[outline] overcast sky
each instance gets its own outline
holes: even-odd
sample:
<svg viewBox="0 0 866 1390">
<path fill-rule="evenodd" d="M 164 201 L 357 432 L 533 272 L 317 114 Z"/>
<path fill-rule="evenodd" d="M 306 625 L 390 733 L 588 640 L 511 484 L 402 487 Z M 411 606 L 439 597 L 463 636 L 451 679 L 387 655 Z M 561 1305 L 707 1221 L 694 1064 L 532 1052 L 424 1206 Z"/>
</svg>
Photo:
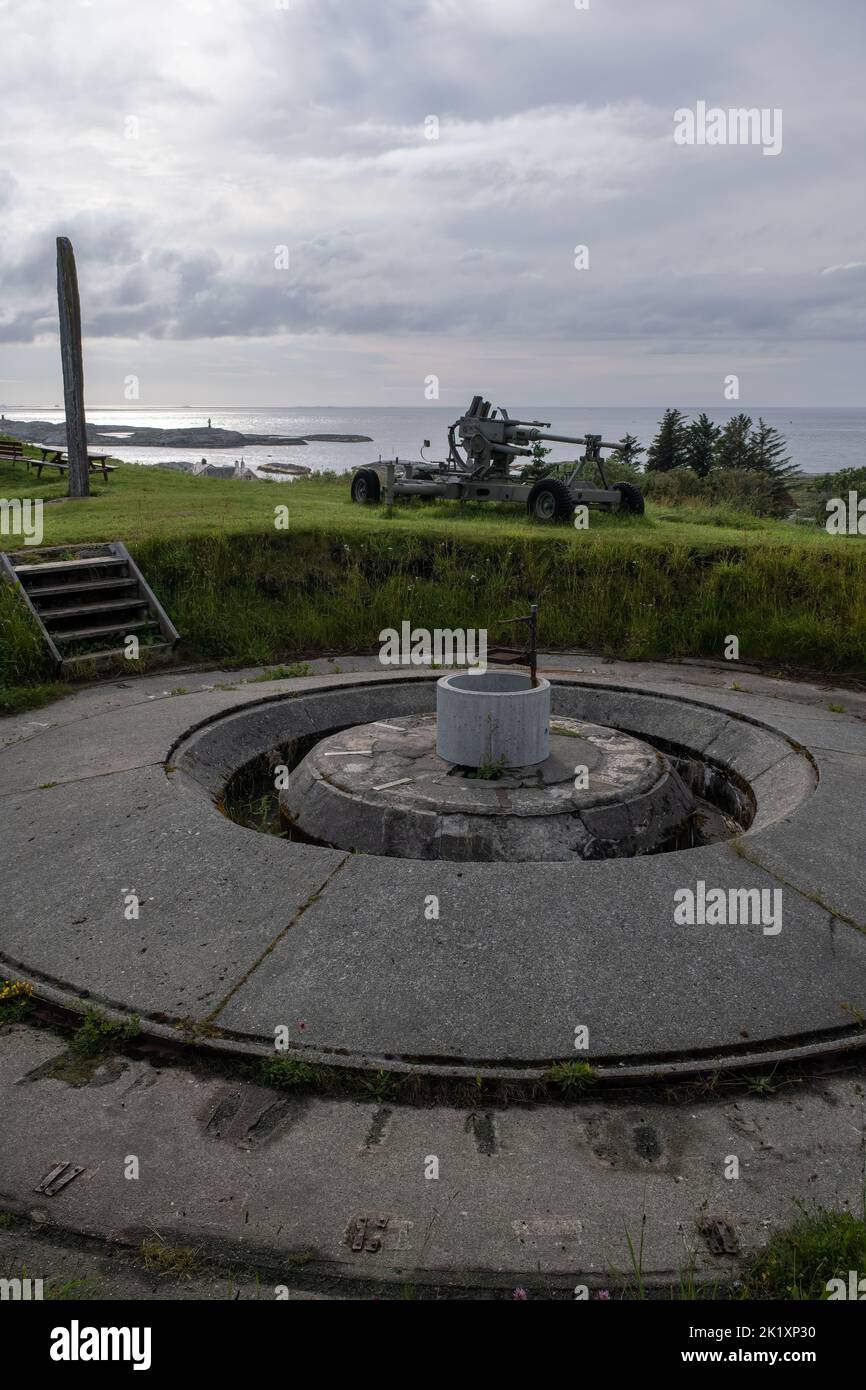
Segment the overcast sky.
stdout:
<svg viewBox="0 0 866 1390">
<path fill-rule="evenodd" d="M 62 400 L 56 335 L 55 236 L 73 239 L 81 288 L 88 404 L 124 404 L 124 378 L 140 378 L 140 405 L 424 405 L 425 378 L 438 376 L 441 401 L 461 405 L 477 390 L 508 403 L 722 405 L 725 376 L 738 374 L 743 404 L 862 404 L 866 362 L 866 2 L 859 0 L 589 0 L 588 10 L 563 0 L 0 0 L 0 226 L 0 405 L 51 405 Z M 751 145 L 677 145 L 673 112 L 698 104 L 782 110 L 782 152 L 774 157 Z M 575 246 L 589 247 L 589 269 L 575 269 Z"/>
</svg>

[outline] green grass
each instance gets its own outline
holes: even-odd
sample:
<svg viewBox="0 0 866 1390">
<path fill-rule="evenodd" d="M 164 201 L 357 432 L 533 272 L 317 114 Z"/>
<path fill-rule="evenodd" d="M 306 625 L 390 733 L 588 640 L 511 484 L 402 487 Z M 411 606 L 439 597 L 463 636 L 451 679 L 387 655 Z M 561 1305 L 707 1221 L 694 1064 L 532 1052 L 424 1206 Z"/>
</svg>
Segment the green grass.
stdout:
<svg viewBox="0 0 866 1390">
<path fill-rule="evenodd" d="M 262 683 L 273 681 L 306 677 L 313 673 L 309 663 L 304 662 L 275 667 L 251 677 L 247 678 L 241 683 L 245 684 L 254 683 Z"/>
<path fill-rule="evenodd" d="M 72 1047 L 75 1052 L 84 1056 L 93 1056 L 121 1046 L 126 1041 L 136 1037 L 140 1031 L 140 1020 L 135 1016 L 125 1021 L 110 1019 L 95 1008 L 91 1007 L 85 1010 L 83 1021 L 74 1034 L 72 1040 Z"/>
<path fill-rule="evenodd" d="M 585 1061 L 574 1060 L 554 1063 L 547 1071 L 546 1078 L 551 1084 L 567 1094 L 584 1090 L 593 1085 L 597 1079 L 597 1072 L 591 1064 Z"/>
<path fill-rule="evenodd" d="M 92 1300 L 98 1297 L 101 1286 L 100 1280 L 95 1276 L 75 1277 L 63 1280 L 49 1280 L 45 1287 L 44 1295 L 45 1301 L 70 1301 L 77 1302 L 85 1300 Z"/>
<path fill-rule="evenodd" d="M 440 502 L 397 505 L 390 521 L 381 509 L 351 504 L 347 479 L 306 479 L 290 484 L 243 484 L 123 465 L 86 500 L 62 501 L 45 508 L 45 545 L 123 538 L 183 636 L 179 657 L 236 666 L 266 664 L 327 651 L 375 649 L 382 629 L 409 619 L 415 627 L 484 627 L 495 637 L 497 620 L 524 611 L 530 598 L 540 603 L 539 643 L 544 648 L 584 648 L 628 659 L 722 657 L 727 634 L 739 636 L 741 660 L 856 674 L 866 670 L 866 547 L 860 537 L 830 537 L 823 529 L 737 516 L 726 510 L 649 507 L 645 518 L 593 515 L 589 531 L 531 523 L 522 508 Z M 45 686 L 54 676 L 38 633 L 11 586 L 0 585 L 0 700 L 13 705 L 12 687 Z M 0 495 L 64 496 L 66 480 L 40 484 L 5 463 L 0 466 Z M 274 529 L 274 507 L 290 508 L 289 529 Z"/>
<path fill-rule="evenodd" d="M 236 480 L 198 477 L 153 468 L 119 464 L 109 482 L 94 482 L 90 499 L 67 499 L 67 479 L 44 476 L 41 482 L 18 466 L 3 461 L 0 465 L 0 496 L 41 497 L 53 503 L 44 510 L 45 546 L 122 539 L 129 542 L 274 531 L 274 508 L 285 504 L 290 510 L 289 535 L 297 531 L 339 532 L 356 539 L 373 534 L 461 537 L 466 540 L 503 536 L 552 543 L 565 540 L 580 550 L 619 537 L 640 537 L 643 543 L 664 546 L 673 541 L 749 544 L 797 544 L 798 548 L 832 548 L 859 537 L 831 537 L 820 527 L 801 528 L 732 511 L 728 506 L 713 508 L 648 504 L 646 517 L 620 516 L 592 512 L 589 530 L 580 532 L 567 525 L 552 526 L 530 521 L 522 504 L 493 505 L 417 499 L 396 505 L 389 520 L 382 506 L 364 507 L 351 503 L 348 478 L 304 478 L 290 484 L 262 482 L 239 486 Z M 14 548 L 9 538 L 3 538 L 4 548 Z"/>
<path fill-rule="evenodd" d="M 743 1276 L 742 1297 L 751 1299 L 824 1300 L 828 1298 L 827 1282 L 840 1277 L 847 1286 L 849 1269 L 856 1271 L 858 1279 L 866 1278 L 866 1220 L 845 1211 L 822 1211 L 804 1215 L 788 1228 L 773 1235 L 768 1243 L 749 1264 Z"/>
<path fill-rule="evenodd" d="M 70 692 L 72 686 L 63 682 L 56 681 L 26 686 L 12 686 L 0 687 L 0 716 L 15 714 L 28 710 L 40 708 Z"/>
<path fill-rule="evenodd" d="M 275 1057 L 261 1060 L 261 1077 L 265 1083 L 279 1089 L 293 1089 L 298 1087 L 321 1085 L 322 1077 L 321 1070 L 309 1064 L 286 1057 Z"/>
</svg>

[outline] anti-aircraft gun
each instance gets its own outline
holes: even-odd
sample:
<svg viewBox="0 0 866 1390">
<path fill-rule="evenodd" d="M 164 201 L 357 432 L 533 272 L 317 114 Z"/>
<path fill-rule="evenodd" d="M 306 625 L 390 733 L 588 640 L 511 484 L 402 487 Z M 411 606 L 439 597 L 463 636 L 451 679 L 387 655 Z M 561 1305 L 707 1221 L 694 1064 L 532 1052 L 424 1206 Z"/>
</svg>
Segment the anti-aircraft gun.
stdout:
<svg viewBox="0 0 866 1390">
<path fill-rule="evenodd" d="M 394 497 L 421 495 L 464 500 L 505 502 L 524 501 L 531 516 L 542 521 L 570 519 L 577 505 L 641 514 L 645 508 L 641 491 L 631 482 L 607 483 L 601 451 L 618 449 L 619 445 L 604 442 L 599 434 L 574 437 L 550 433 L 550 422 L 511 419 L 504 408 L 491 409 L 490 403 L 475 395 L 467 412 L 448 428 L 449 453 L 445 462 L 391 460 L 358 469 L 352 477 L 351 494 L 355 502 L 376 503 L 384 490 L 388 502 Z M 540 462 L 538 446 L 544 441 L 579 445 L 585 450 L 581 458 L 572 463 L 547 466 Z M 580 476 L 586 463 L 595 464 L 599 479 L 598 485 Z M 530 469 L 519 461 L 529 458 L 536 462 Z"/>
</svg>

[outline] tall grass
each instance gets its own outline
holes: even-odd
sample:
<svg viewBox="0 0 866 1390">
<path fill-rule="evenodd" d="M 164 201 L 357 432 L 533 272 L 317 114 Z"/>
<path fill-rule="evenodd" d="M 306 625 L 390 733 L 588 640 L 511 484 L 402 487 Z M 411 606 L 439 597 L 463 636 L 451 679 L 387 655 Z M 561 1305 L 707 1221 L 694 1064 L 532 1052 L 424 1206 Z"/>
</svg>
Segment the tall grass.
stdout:
<svg viewBox="0 0 866 1390">
<path fill-rule="evenodd" d="M 184 651 L 195 658 L 255 663 L 332 649 L 364 649 L 378 644 L 380 630 L 408 620 L 418 628 L 481 627 L 495 636 L 497 621 L 523 613 L 530 599 L 540 604 L 539 642 L 544 647 L 582 647 L 630 659 L 722 656 L 728 634 L 739 636 L 741 660 L 762 660 L 837 672 L 866 670 L 866 551 L 861 546 L 832 550 L 680 545 L 647 548 L 637 536 L 581 549 L 566 541 L 537 545 L 532 538 L 429 538 L 409 535 L 352 537 L 323 533 L 222 536 L 136 545 L 135 555 L 184 637 Z"/>
<path fill-rule="evenodd" d="M 0 687 L 49 681 L 54 673 L 54 667 L 41 634 L 28 609 L 13 586 L 0 575 Z"/>
<path fill-rule="evenodd" d="M 122 536 L 182 634 L 181 657 L 230 663 L 265 663 L 328 650 L 373 648 L 381 630 L 407 620 L 424 628 L 483 627 L 495 636 L 497 620 L 525 612 L 530 599 L 540 603 L 540 643 L 545 647 L 582 647 L 625 658 L 722 657 L 728 634 L 739 637 L 741 658 L 833 672 L 866 672 L 866 546 L 857 538 L 832 538 L 818 528 L 797 528 L 726 513 L 654 515 L 643 518 L 594 516 L 590 532 L 532 525 L 522 512 L 437 502 L 423 508 L 397 508 L 390 523 L 380 509 L 352 506 L 345 481 L 311 480 L 295 486 L 240 484 L 123 467 L 91 500 L 46 507 L 46 544 Z M 0 583 L 0 686 L 45 682 L 53 673 L 38 632 L 11 586 Z M 274 530 L 273 504 L 286 500 L 291 510 L 289 530 Z M 33 478 L 18 472 L 15 487 L 37 491 Z"/>
</svg>

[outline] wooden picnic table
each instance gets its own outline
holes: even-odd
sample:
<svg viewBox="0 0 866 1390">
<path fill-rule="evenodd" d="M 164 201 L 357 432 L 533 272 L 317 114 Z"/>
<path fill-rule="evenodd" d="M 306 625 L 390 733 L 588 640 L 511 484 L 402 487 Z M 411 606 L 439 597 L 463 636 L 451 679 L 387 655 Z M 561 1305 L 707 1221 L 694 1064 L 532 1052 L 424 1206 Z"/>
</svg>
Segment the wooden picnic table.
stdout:
<svg viewBox="0 0 866 1390">
<path fill-rule="evenodd" d="M 41 455 L 41 459 L 27 458 L 28 466 L 34 466 L 37 472 L 37 477 L 41 479 L 42 469 L 46 466 L 56 467 L 60 472 L 68 471 L 69 463 L 62 449 L 52 448 L 47 446 L 35 445 Z M 92 454 L 88 453 L 89 468 L 93 471 L 101 471 L 106 481 L 110 472 L 115 470 L 115 465 L 108 464 L 109 454 Z"/>
</svg>

